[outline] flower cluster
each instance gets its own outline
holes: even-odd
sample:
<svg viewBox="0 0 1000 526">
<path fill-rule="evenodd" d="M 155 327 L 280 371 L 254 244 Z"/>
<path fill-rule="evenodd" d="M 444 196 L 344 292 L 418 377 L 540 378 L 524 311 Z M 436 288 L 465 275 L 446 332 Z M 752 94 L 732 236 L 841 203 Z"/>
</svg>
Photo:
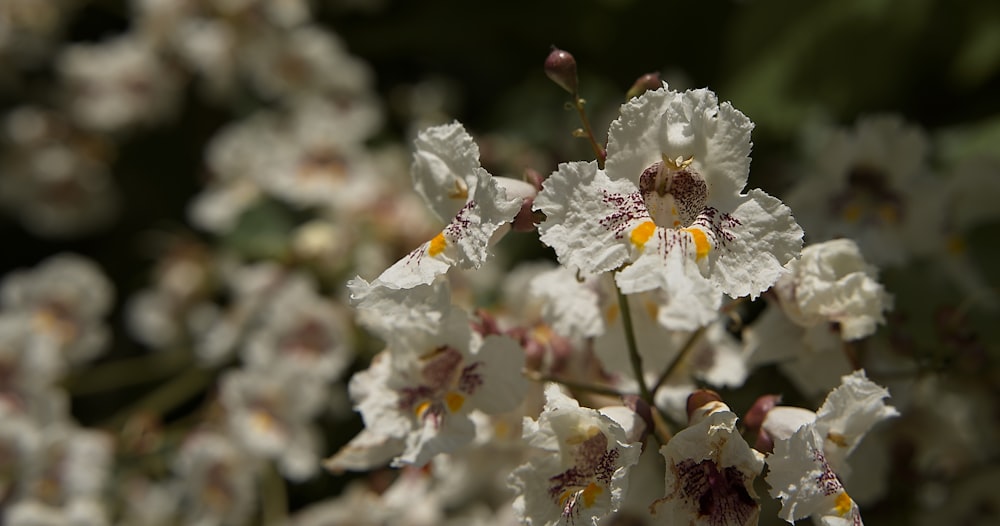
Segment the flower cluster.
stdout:
<svg viewBox="0 0 1000 526">
<path fill-rule="evenodd" d="M 28 525 L 134 525 L 611 526 L 669 524 L 751 526 L 804 520 L 838 526 L 897 519 L 908 524 L 975 523 L 993 516 L 1000 438 L 994 320 L 998 299 L 991 264 L 1000 161 L 961 127 L 938 133 L 892 114 L 862 115 L 847 127 L 807 119 L 796 154 L 776 152 L 774 121 L 747 93 L 688 86 L 682 74 L 642 74 L 615 104 L 581 97 L 593 87 L 568 51 L 554 49 L 543 65 L 582 127 L 562 134 L 519 93 L 496 133 L 458 109 L 464 87 L 444 77 L 383 76 L 354 48 L 358 24 L 384 7 L 383 1 L 135 0 L 128 2 L 0 0 L 0 163 L 0 207 L 11 242 L 0 281 L 0 524 Z M 406 33 L 394 27 L 367 40 L 387 49 Z M 136 251 L 150 267 L 137 271 Z M 131 201 L 140 186 L 147 201 Z"/>
</svg>

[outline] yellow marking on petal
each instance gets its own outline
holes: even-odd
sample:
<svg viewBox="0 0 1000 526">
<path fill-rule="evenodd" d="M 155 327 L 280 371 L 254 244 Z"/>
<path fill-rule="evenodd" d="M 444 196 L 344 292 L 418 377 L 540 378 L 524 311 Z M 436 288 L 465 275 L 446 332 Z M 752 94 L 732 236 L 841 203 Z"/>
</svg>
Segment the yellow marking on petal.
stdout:
<svg viewBox="0 0 1000 526">
<path fill-rule="evenodd" d="M 254 411 L 251 416 L 251 426 L 256 432 L 265 433 L 271 431 L 275 426 L 275 420 L 267 411 Z"/>
<path fill-rule="evenodd" d="M 415 411 L 416 416 L 421 419 L 423 418 L 425 413 L 430 409 L 431 405 L 430 401 L 425 400 L 416 406 Z"/>
<path fill-rule="evenodd" d="M 444 399 L 447 406 L 450 411 L 454 413 L 461 409 L 463 405 L 465 400 L 464 396 L 456 392 L 450 392 L 445 395 Z"/>
<path fill-rule="evenodd" d="M 954 255 L 961 255 L 965 253 L 967 249 L 967 245 L 964 239 L 958 236 L 950 236 L 947 241 L 947 246 L 946 248 L 948 252 Z"/>
<path fill-rule="evenodd" d="M 838 515 L 842 517 L 846 515 L 850 511 L 852 507 L 852 500 L 846 492 L 842 492 L 837 495 L 834 508 Z"/>
<path fill-rule="evenodd" d="M 616 304 L 612 304 L 607 307 L 605 311 L 605 318 L 608 323 L 612 323 L 617 319 L 619 312 L 619 306 Z"/>
<path fill-rule="evenodd" d="M 647 313 L 651 319 L 656 320 L 658 315 L 659 308 L 658 304 L 652 301 L 646 300 L 643 305 Z"/>
<path fill-rule="evenodd" d="M 603 488 L 599 487 L 595 483 L 591 482 L 583 491 L 582 495 L 585 507 L 591 507 L 598 496 L 603 492 Z"/>
<path fill-rule="evenodd" d="M 468 196 L 468 189 L 463 180 L 456 179 L 454 182 L 454 189 L 448 193 L 448 197 L 452 199 L 458 199 L 467 200 Z"/>
<path fill-rule="evenodd" d="M 430 256 L 434 257 L 438 255 L 444 251 L 447 245 L 447 241 L 444 236 L 443 232 L 436 235 L 430 242 L 427 251 Z"/>
<path fill-rule="evenodd" d="M 696 258 L 699 260 L 706 256 L 711 249 L 711 245 L 704 231 L 697 228 L 687 228 L 683 230 L 690 233 L 694 242 L 696 250 Z"/>
<path fill-rule="evenodd" d="M 493 423 L 493 431 L 494 437 L 501 438 L 510 438 L 512 434 L 512 426 L 504 420 L 498 420 Z"/>
<path fill-rule="evenodd" d="M 577 445 L 585 442 L 600 432 L 600 429 L 596 426 L 589 426 L 586 428 L 579 428 L 571 435 L 566 439 L 566 443 L 570 445 Z"/>
<path fill-rule="evenodd" d="M 827 437 L 828 440 L 840 447 L 846 448 L 848 446 L 846 437 L 841 434 L 832 432 L 828 432 Z"/>
<path fill-rule="evenodd" d="M 842 209 L 842 214 L 845 220 L 852 223 L 858 222 L 860 220 L 863 211 L 862 206 L 856 203 L 851 203 Z"/>
<path fill-rule="evenodd" d="M 645 244 L 650 238 L 656 230 L 656 225 L 651 221 L 645 221 L 634 228 L 630 235 L 630 241 L 640 249 L 642 249 Z"/>
<path fill-rule="evenodd" d="M 898 211 L 895 206 L 889 205 L 883 205 L 878 208 L 878 213 L 883 222 L 891 224 L 895 224 L 899 222 L 899 215 Z"/>
</svg>

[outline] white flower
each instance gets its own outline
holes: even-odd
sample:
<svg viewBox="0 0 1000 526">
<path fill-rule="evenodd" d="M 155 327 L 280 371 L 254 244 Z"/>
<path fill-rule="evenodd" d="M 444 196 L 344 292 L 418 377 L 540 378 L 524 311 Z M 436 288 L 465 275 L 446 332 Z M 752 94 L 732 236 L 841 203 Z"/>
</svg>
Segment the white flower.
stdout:
<svg viewBox="0 0 1000 526">
<path fill-rule="evenodd" d="M 492 414 L 510 410 L 520 403 L 526 387 L 521 371 L 524 361 L 523 350 L 509 337 L 492 336 L 482 339 L 471 331 L 467 314 L 462 310 L 449 307 L 441 316 L 441 322 L 430 332 L 403 328 L 392 338 L 388 349 L 375 357 L 370 368 L 355 375 L 350 382 L 350 393 L 369 430 L 376 434 L 405 440 L 405 450 L 393 460 L 394 465 L 412 464 L 422 467 L 436 454 L 451 451 L 468 443 L 474 438 L 475 428 L 469 416 L 470 411 L 477 410 Z"/>
<path fill-rule="evenodd" d="M 521 207 L 524 196 L 507 197 L 525 189 L 516 181 L 500 182 L 500 178 L 494 178 L 480 166 L 478 146 L 459 122 L 424 130 L 417 138 L 412 172 L 415 187 L 439 217 L 450 222 L 439 234 L 410 253 L 381 274 L 377 281 L 391 288 L 410 288 L 420 284 L 428 284 L 451 267 L 478 268 L 487 260 L 489 242 L 498 229 L 512 220 Z"/>
<path fill-rule="evenodd" d="M 349 54 L 338 36 L 316 25 L 309 24 L 281 32 L 263 31 L 254 37 L 246 39 L 237 59 L 241 68 L 249 74 L 251 83 L 264 97 L 289 99 L 304 94 L 323 94 L 336 95 L 348 100 L 368 95 L 372 84 L 372 73 L 365 62 Z"/>
<path fill-rule="evenodd" d="M 823 438 L 812 425 L 803 425 L 790 438 L 776 441 L 774 452 L 768 459 L 769 472 L 766 478 L 773 496 L 782 500 L 782 508 L 778 516 L 790 523 L 811 516 L 822 524 L 834 526 L 849 525 L 860 526 L 862 522 L 858 507 L 845 490 L 840 480 L 829 464 L 823 451 Z"/>
<path fill-rule="evenodd" d="M 749 174 L 751 122 L 728 103 L 718 104 L 715 94 L 705 89 L 677 93 L 665 87 L 636 97 L 622 107 L 621 116 L 610 125 L 606 170 L 600 170 L 594 162 L 561 164 L 535 200 L 535 207 L 547 215 L 539 229 L 542 241 L 554 248 L 561 263 L 589 274 L 616 271 L 616 282 L 624 294 L 660 289 L 666 292 L 666 304 L 659 321 L 670 329 L 693 329 L 714 319 L 723 293 L 736 297 L 750 295 L 754 297 L 771 286 L 783 271 L 782 266 L 798 254 L 802 233 L 786 205 L 757 189 L 742 194 Z"/>
<path fill-rule="evenodd" d="M 892 298 L 877 280 L 877 270 L 865 262 L 856 243 L 848 239 L 838 239 L 806 246 L 802 251 L 801 258 L 788 263 L 789 274 L 781 277 L 775 285 L 783 310 L 796 323 L 807 328 L 820 324 L 837 323 L 843 340 L 855 340 L 874 334 L 877 324 L 886 322 L 882 312 L 892 307 Z"/>
<path fill-rule="evenodd" d="M 522 436 L 533 447 L 542 449 L 543 453 L 515 470 L 508 481 L 518 494 L 514 504 L 515 511 L 524 523 L 534 526 L 546 526 L 580 524 L 597 524 L 600 519 L 618 510 L 627 492 L 628 472 L 637 461 L 641 450 L 639 443 L 629 442 L 625 432 L 618 423 L 594 409 L 581 408 L 575 400 L 564 395 L 554 383 L 545 388 L 546 405 L 537 421 L 525 417 Z"/>
<path fill-rule="evenodd" d="M 744 441 L 736 427 L 737 416 L 724 404 L 716 402 L 695 412 L 693 424 L 676 434 L 659 450 L 666 460 L 665 497 L 654 503 L 656 515 L 669 524 L 715 525 L 756 525 L 760 510 L 752 483 L 763 468 L 763 458 Z"/>
<path fill-rule="evenodd" d="M 319 295 L 310 281 L 304 279 L 291 281 L 274 293 L 260 314 L 262 323 L 249 332 L 243 354 L 247 364 L 254 369 L 265 370 L 279 365 L 293 369 L 299 374 L 329 381 L 338 379 L 353 359 L 350 331 L 344 314 L 335 304 Z"/>
<path fill-rule="evenodd" d="M 929 148 L 923 131 L 890 114 L 859 118 L 853 129 L 824 129 L 815 134 L 811 161 L 806 173 L 785 199 L 794 210 L 812 242 L 842 237 L 856 240 L 867 260 L 877 265 L 898 265 L 906 262 L 913 254 L 928 252 L 940 245 L 940 224 L 943 214 L 945 185 L 930 176 L 927 156 Z"/>
<path fill-rule="evenodd" d="M 385 339 L 391 347 L 395 345 L 405 346 L 412 343 L 411 339 L 414 332 L 426 334 L 436 334 L 440 330 L 448 312 L 452 309 L 450 288 L 447 283 L 439 280 L 427 285 L 421 285 L 406 289 L 396 289 L 380 286 L 377 282 L 369 283 L 359 277 L 348 282 L 351 298 L 356 308 L 356 319 L 357 323 Z"/>
<path fill-rule="evenodd" d="M 541 315 L 557 334 L 569 337 L 593 337 L 604 333 L 605 329 L 604 318 L 600 310 L 598 293 L 586 283 L 577 280 L 574 272 L 562 266 L 540 273 L 530 280 L 529 293 L 531 298 L 543 301 Z"/>
<path fill-rule="evenodd" d="M 854 502 L 844 489 L 841 478 L 847 474 L 846 458 L 856 447 L 865 434 L 879 421 L 898 415 L 897 411 L 883 402 L 889 392 L 867 379 L 862 370 L 843 377 L 841 385 L 831 392 L 816 414 L 800 408 L 777 407 L 768 412 L 762 426 L 774 441 L 774 453 L 767 458 L 769 469 L 767 477 L 772 496 L 782 499 L 782 509 L 779 516 L 790 522 L 809 516 L 825 524 L 861 524 L 860 512 Z"/>
<path fill-rule="evenodd" d="M 90 233 L 108 226 L 117 215 L 119 198 L 109 167 L 114 148 L 98 136 L 77 129 L 65 116 L 26 105 L 12 110 L 5 119 L 0 140 L 6 147 L 0 156 L 0 206 L 9 211 L 32 233 L 45 237 L 71 237 Z"/>
<path fill-rule="evenodd" d="M 26 459 L 18 478 L 21 486 L 19 506 L 12 506 L 4 517 L 3 524 L 65 524 L 100 525 L 107 524 L 106 512 L 102 500 L 113 465 L 113 454 L 111 437 L 101 432 L 79 428 L 72 424 L 54 423 L 37 429 L 37 441 L 31 448 L 31 456 Z"/>
<path fill-rule="evenodd" d="M 245 524 L 254 510 L 258 498 L 255 487 L 255 464 L 250 456 L 237 447 L 228 436 L 209 431 L 196 431 L 186 437 L 178 453 L 173 459 L 174 469 L 180 481 L 180 487 L 183 493 L 180 507 L 186 524 Z"/>
<path fill-rule="evenodd" d="M 273 366 L 265 370 L 232 370 L 223 375 L 220 382 L 221 401 L 226 410 L 231 435 L 253 455 L 276 459 L 283 474 L 291 480 L 303 480 L 313 475 L 319 468 L 320 439 L 310 420 L 317 415 L 328 399 L 324 383 L 318 377 L 300 376 L 292 366 Z"/>
<path fill-rule="evenodd" d="M 97 265 L 85 258 L 70 254 L 60 254 L 45 260 L 37 268 L 12 272 L 5 277 L 0 285 L 0 301 L 7 312 L 24 314 L 30 318 L 33 330 L 31 340 L 43 341 L 58 349 L 66 363 L 73 364 L 88 360 L 104 351 L 110 337 L 109 330 L 103 320 L 112 306 L 114 291 L 110 282 Z"/>
<path fill-rule="evenodd" d="M 98 131 L 113 132 L 141 124 L 153 124 L 167 117 L 173 112 L 180 94 L 181 85 L 177 74 L 162 61 L 153 47 L 133 36 L 124 36 L 99 44 L 73 44 L 65 49 L 58 62 L 58 68 L 70 89 L 71 113 L 81 125 Z"/>
</svg>

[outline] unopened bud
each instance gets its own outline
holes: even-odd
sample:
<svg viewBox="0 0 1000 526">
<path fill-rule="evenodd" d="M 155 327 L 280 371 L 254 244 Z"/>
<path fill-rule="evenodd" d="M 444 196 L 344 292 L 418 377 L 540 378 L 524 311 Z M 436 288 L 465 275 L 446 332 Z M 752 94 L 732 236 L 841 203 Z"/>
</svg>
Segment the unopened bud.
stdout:
<svg viewBox="0 0 1000 526">
<path fill-rule="evenodd" d="M 578 90 L 577 67 L 575 59 L 569 52 L 554 47 L 544 62 L 544 69 L 547 76 L 554 82 L 571 94 L 576 95 Z"/>
<path fill-rule="evenodd" d="M 537 224 L 541 222 L 543 218 L 540 212 L 536 212 L 532 210 L 534 198 L 528 198 L 523 201 L 521 208 L 512 221 L 512 229 L 517 232 L 531 232 L 537 229 Z"/>
<path fill-rule="evenodd" d="M 720 395 L 716 391 L 705 389 L 698 389 L 691 393 L 687 400 L 687 411 L 689 419 L 689 425 L 693 425 L 700 421 L 706 416 L 720 410 L 727 410 L 728 406 L 723 402 Z"/>
<path fill-rule="evenodd" d="M 541 191 L 543 182 L 543 178 L 541 174 L 537 171 L 528 167 L 524 172 L 523 177 L 525 181 L 533 186 L 537 191 Z"/>
<path fill-rule="evenodd" d="M 773 449 L 773 439 L 763 428 L 763 423 L 770 411 L 780 403 L 781 399 L 781 395 L 763 395 L 758 398 L 744 416 L 743 421 L 749 434 L 755 437 L 754 448 L 761 452 L 770 453 Z"/>
<path fill-rule="evenodd" d="M 780 403 L 781 399 L 781 395 L 761 395 L 754 403 L 744 416 L 743 420 L 748 429 L 755 431 L 760 428 L 768 412 Z"/>
<path fill-rule="evenodd" d="M 663 85 L 660 79 L 659 73 L 650 73 L 640 76 L 628 91 L 626 96 L 626 100 L 629 100 L 642 94 L 648 90 L 654 90 L 659 88 Z"/>
</svg>

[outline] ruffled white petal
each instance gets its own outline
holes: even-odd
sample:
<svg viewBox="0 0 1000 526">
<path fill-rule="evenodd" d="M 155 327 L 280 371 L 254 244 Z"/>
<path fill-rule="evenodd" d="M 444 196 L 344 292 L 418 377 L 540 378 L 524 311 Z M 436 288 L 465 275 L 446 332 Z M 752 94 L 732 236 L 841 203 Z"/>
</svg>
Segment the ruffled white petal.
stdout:
<svg viewBox="0 0 1000 526">
<path fill-rule="evenodd" d="M 750 296 L 754 298 L 774 284 L 785 271 L 783 266 L 798 255 L 802 245 L 803 232 L 792 216 L 791 210 L 777 199 L 758 189 L 753 189 L 745 196 L 738 196 L 733 207 L 728 208 L 732 221 L 720 218 L 723 231 L 731 235 L 722 235 L 725 240 L 718 240 L 713 250 L 718 252 L 712 274 L 724 293 L 734 297 Z"/>
<path fill-rule="evenodd" d="M 474 192 L 480 181 L 476 173 L 480 169 L 479 150 L 477 144 L 458 121 L 447 125 L 433 127 L 420 132 L 415 141 L 414 159 L 411 172 L 415 189 L 426 201 L 434 212 L 443 222 L 455 216 Z"/>
<path fill-rule="evenodd" d="M 644 169 L 666 157 L 671 160 L 693 158 L 692 167 L 705 178 L 710 194 L 729 196 L 739 194 L 745 185 L 749 174 L 752 122 L 728 103 L 719 104 L 715 94 L 707 89 L 690 90 L 680 93 L 671 91 L 664 84 L 664 88 L 646 93 L 621 106 L 621 116 L 610 126 L 606 168 L 611 179 L 628 179 L 636 183 Z"/>
<path fill-rule="evenodd" d="M 776 440 L 774 452 L 767 460 L 769 471 L 766 479 L 771 488 L 770 492 L 773 497 L 781 499 L 783 505 L 778 516 L 790 523 L 811 516 L 829 524 L 837 524 L 839 519 L 843 524 L 858 525 L 862 524 L 857 506 L 844 490 L 842 483 L 826 461 L 823 451 L 823 440 L 813 424 L 806 424 L 799 428 L 788 440 Z"/>
<path fill-rule="evenodd" d="M 475 173 L 476 184 L 470 200 L 464 203 L 447 226 L 433 239 L 425 243 L 397 262 L 379 276 L 378 280 L 391 287 L 400 288 L 410 288 L 423 284 L 429 284 L 438 276 L 445 274 L 452 265 L 462 268 L 479 268 L 489 256 L 488 246 L 495 232 L 512 220 L 521 207 L 522 199 L 508 199 L 505 192 L 483 168 L 476 168 Z"/>
<path fill-rule="evenodd" d="M 816 427 L 821 436 L 825 437 L 826 444 L 823 448 L 828 460 L 835 470 L 840 471 L 846 462 L 846 458 L 874 425 L 881 421 L 899 415 L 898 411 L 893 407 L 885 404 L 884 399 L 890 396 L 888 390 L 869 380 L 863 371 L 857 371 L 843 377 L 841 385 L 832 391 L 817 412 Z"/>
<path fill-rule="evenodd" d="M 539 226 L 540 240 L 555 250 L 560 263 L 588 274 L 596 274 L 612 270 L 625 262 L 629 254 L 629 241 L 625 236 L 635 222 L 648 217 L 634 184 L 628 181 L 613 181 L 593 162 L 562 163 L 545 182 L 534 202 L 534 209 L 543 211 L 547 218 Z M 631 216 L 623 210 L 631 211 Z"/>
<path fill-rule="evenodd" d="M 356 308 L 356 319 L 359 324 L 391 342 L 398 341 L 399 335 L 407 339 L 412 332 L 420 332 L 430 334 L 438 331 L 448 312 L 453 309 L 451 302 L 451 291 L 446 281 L 435 281 L 428 285 L 421 285 L 406 289 L 391 288 L 376 280 L 370 284 L 358 276 L 347 284 L 351 294 L 351 299 Z"/>
<path fill-rule="evenodd" d="M 514 409 L 523 400 L 528 383 L 522 373 L 525 359 L 523 349 L 510 337 L 491 335 L 484 339 L 482 345 L 469 361 L 476 363 L 476 371 L 482 373 L 482 384 L 469 398 L 469 403 L 485 413 L 494 414 Z"/>
<path fill-rule="evenodd" d="M 789 274 L 781 278 L 775 287 L 784 310 L 793 321 L 805 327 L 834 322 L 839 323 L 841 335 L 844 340 L 853 340 L 872 335 L 878 323 L 884 323 L 883 311 L 891 307 L 891 297 L 877 281 L 877 270 L 865 262 L 856 243 L 847 239 L 839 239 L 808 246 L 803 250 L 801 259 L 788 264 Z"/>
<path fill-rule="evenodd" d="M 605 328 L 604 319 L 599 304 L 599 297 L 596 291 L 585 283 L 578 281 L 574 272 L 564 266 L 543 272 L 530 280 L 530 296 L 543 300 L 541 312 L 543 319 L 550 324 L 556 333 L 568 337 L 593 337 L 604 333 Z"/>
</svg>

